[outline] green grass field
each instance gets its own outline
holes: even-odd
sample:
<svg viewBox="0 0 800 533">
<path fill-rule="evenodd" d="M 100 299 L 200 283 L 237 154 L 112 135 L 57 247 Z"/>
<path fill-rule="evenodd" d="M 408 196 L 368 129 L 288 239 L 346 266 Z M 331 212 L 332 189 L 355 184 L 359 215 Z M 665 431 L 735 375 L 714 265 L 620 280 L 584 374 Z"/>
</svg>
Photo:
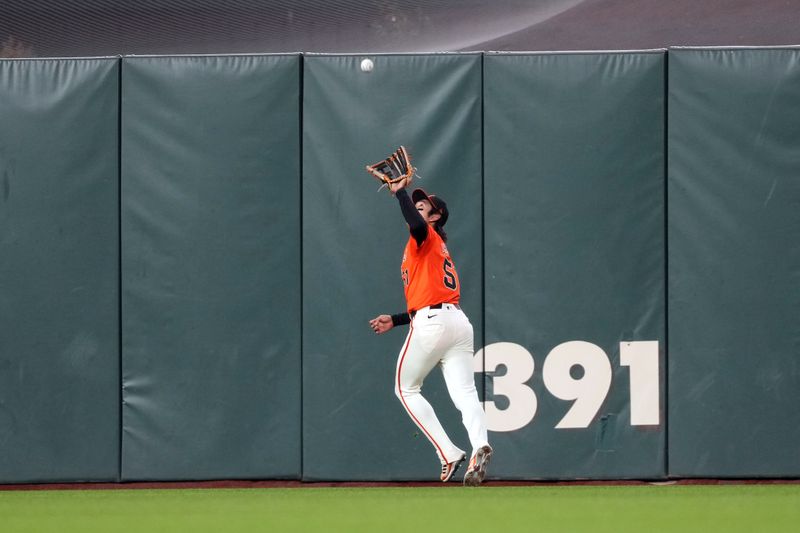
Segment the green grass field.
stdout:
<svg viewBox="0 0 800 533">
<path fill-rule="evenodd" d="M 800 531 L 800 485 L 651 486 L 587 486 L 487 487 L 468 489 L 459 487 L 421 488 L 330 488 L 251 489 L 0 491 L 0 533 L 37 532 L 145 531 L 149 532 L 328 531 L 398 531 L 409 532 L 432 531 L 494 532 L 527 531 L 653 532 L 670 531 L 727 532 Z"/>
</svg>

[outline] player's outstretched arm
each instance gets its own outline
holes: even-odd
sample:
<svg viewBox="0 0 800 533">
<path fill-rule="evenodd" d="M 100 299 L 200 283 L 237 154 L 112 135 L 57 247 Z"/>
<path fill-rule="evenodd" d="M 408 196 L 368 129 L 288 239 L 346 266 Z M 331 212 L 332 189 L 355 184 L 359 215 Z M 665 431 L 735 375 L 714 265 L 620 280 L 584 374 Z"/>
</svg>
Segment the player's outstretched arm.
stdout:
<svg viewBox="0 0 800 533">
<path fill-rule="evenodd" d="M 409 227 L 409 231 L 419 247 L 428 235 L 428 226 L 414 205 L 412 200 L 404 189 L 401 189 L 396 195 L 403 215 Z"/>
</svg>

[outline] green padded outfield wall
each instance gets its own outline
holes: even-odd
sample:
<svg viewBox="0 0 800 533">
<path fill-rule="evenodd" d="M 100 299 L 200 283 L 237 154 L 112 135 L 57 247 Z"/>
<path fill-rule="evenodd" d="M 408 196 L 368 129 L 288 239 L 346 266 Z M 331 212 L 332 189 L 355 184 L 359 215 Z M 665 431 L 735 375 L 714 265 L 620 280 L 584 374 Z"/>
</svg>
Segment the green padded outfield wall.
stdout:
<svg viewBox="0 0 800 533">
<path fill-rule="evenodd" d="M 135 57 L 123 59 L 122 142 L 122 265 L 123 428 L 122 473 L 124 480 L 300 477 L 300 231 L 299 118 L 300 56 Z"/>
<path fill-rule="evenodd" d="M 795 477 L 800 475 L 800 48 L 783 49 L 670 49 L 669 108 L 669 227 L 669 475 L 677 476 L 728 477 Z"/>
<path fill-rule="evenodd" d="M 665 316 L 664 227 L 664 52 L 632 53 L 487 54 L 485 58 L 485 262 L 487 410 L 495 454 L 491 475 L 505 478 L 654 478 L 665 474 L 664 365 Z"/>
<path fill-rule="evenodd" d="M 378 182 L 365 172 L 364 166 L 383 158 L 402 144 L 408 148 L 422 178 L 416 184 L 446 199 L 450 210 L 448 245 L 462 281 L 462 304 L 476 331 L 476 346 L 480 346 L 482 322 L 481 207 L 481 56 L 477 54 L 371 56 L 375 70 L 362 72 L 359 56 L 305 56 L 303 126 L 303 469 L 304 479 L 359 480 L 436 479 L 440 466 L 432 445 L 420 434 L 393 392 L 397 357 L 409 327 L 403 326 L 377 337 L 368 326 L 368 320 L 382 313 L 396 313 L 406 310 L 399 265 L 409 233 L 397 201 L 384 190 L 377 192 Z M 427 379 L 423 390 L 456 444 L 464 448 L 469 445 L 458 411 L 452 406 L 438 368 Z"/>
<path fill-rule="evenodd" d="M 118 60 L 112 59 L 0 60 L 0 482 L 117 480 L 119 470 L 119 425 L 118 114 Z"/>
</svg>

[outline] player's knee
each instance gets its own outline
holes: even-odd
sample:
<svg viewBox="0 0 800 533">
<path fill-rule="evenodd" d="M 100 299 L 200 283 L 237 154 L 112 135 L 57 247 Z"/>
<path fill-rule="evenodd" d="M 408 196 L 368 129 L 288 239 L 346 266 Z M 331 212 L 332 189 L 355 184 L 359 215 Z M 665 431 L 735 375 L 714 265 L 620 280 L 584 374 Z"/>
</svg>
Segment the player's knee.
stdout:
<svg viewBox="0 0 800 533">
<path fill-rule="evenodd" d="M 420 393 L 422 387 L 416 386 L 409 386 L 395 385 L 395 395 L 401 400 L 411 395 Z"/>
</svg>

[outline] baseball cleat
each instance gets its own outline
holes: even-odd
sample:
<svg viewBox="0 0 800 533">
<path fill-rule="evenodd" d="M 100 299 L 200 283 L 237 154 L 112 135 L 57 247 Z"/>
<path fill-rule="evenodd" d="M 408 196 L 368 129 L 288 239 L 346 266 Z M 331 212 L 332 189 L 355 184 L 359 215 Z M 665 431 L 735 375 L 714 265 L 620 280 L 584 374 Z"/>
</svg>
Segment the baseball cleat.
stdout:
<svg viewBox="0 0 800 533">
<path fill-rule="evenodd" d="M 471 459 L 463 481 L 464 486 L 479 486 L 483 481 L 485 477 L 487 468 L 491 458 L 493 450 L 488 444 L 478 449 Z"/>
<path fill-rule="evenodd" d="M 465 455 L 463 453 L 458 459 L 452 462 L 448 463 L 443 463 L 440 478 L 442 482 L 447 482 L 449 481 L 465 459 Z"/>
</svg>

